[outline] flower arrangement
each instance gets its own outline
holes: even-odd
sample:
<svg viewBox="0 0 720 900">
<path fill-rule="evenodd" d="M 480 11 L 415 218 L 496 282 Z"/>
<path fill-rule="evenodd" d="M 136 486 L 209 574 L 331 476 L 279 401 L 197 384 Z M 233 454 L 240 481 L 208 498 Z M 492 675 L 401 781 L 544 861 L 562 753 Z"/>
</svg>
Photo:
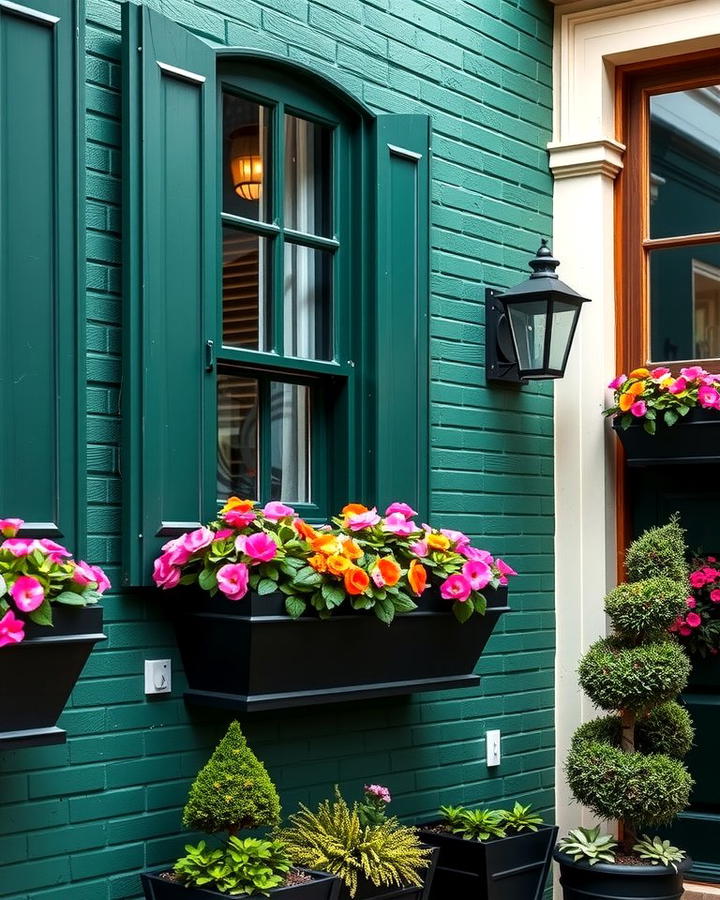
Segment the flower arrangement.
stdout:
<svg viewBox="0 0 720 900">
<path fill-rule="evenodd" d="M 720 651 L 720 566 L 716 557 L 712 556 L 694 558 L 689 577 L 689 588 L 684 610 L 670 626 L 670 631 L 675 634 L 691 655 L 698 655 L 704 658 L 709 655 L 716 656 Z"/>
<path fill-rule="evenodd" d="M 196 583 L 213 596 L 218 591 L 231 601 L 241 600 L 250 588 L 262 596 L 279 591 L 285 595 L 285 611 L 295 619 L 311 607 L 324 619 L 341 606 L 370 610 L 387 625 L 396 615 L 412 611 L 425 591 L 436 586 L 442 598 L 452 602 L 453 613 L 461 623 L 487 608 L 483 588 L 504 585 L 515 572 L 507 563 L 471 545 L 470 538 L 461 532 L 415 523 L 416 512 L 406 503 L 393 502 L 382 517 L 375 509 L 351 502 L 329 525 L 314 527 L 296 515 L 294 508 L 274 500 L 261 508 L 257 503 L 232 496 L 220 511 L 218 519 L 207 526 L 182 535 L 163 545 L 163 554 L 155 561 L 153 576 L 156 586 L 167 589 Z"/>
<path fill-rule="evenodd" d="M 641 420 L 644 428 L 649 434 L 655 434 L 659 418 L 669 427 L 695 407 L 720 410 L 720 374 L 710 374 L 699 365 L 681 368 L 679 377 L 675 377 L 667 367 L 659 367 L 649 370 L 643 367 L 635 369 L 628 375 L 620 374 L 607 385 L 614 393 L 614 403 L 604 411 L 604 416 L 617 416 L 621 429 L 626 430 L 634 421 Z"/>
<path fill-rule="evenodd" d="M 0 647 L 22 642 L 25 637 L 25 625 L 29 621 L 39 625 L 52 626 L 52 604 L 84 606 L 98 602 L 104 592 L 112 585 L 101 568 L 82 561 L 75 561 L 65 547 L 49 539 L 18 538 L 17 533 L 25 523 L 19 518 L 0 519 L 0 533 L 4 539 L 0 545 Z"/>
</svg>

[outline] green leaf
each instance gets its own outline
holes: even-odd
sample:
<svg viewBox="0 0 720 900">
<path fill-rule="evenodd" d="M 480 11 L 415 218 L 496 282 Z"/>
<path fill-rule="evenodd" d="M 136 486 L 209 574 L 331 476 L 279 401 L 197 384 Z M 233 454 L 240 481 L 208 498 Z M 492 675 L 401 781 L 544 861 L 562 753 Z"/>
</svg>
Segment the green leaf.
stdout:
<svg viewBox="0 0 720 900">
<path fill-rule="evenodd" d="M 401 593 L 391 599 L 396 613 L 402 614 L 410 612 L 417 609 L 417 604 L 407 595 Z"/>
<path fill-rule="evenodd" d="M 341 605 L 345 599 L 345 592 L 342 586 L 338 584 L 324 583 L 321 588 L 322 595 L 329 607 L 336 607 Z"/>
<path fill-rule="evenodd" d="M 270 563 L 266 563 L 260 566 L 260 571 L 262 575 L 266 578 L 276 581 L 279 575 L 279 571 L 277 566 Z"/>
<path fill-rule="evenodd" d="M 474 608 L 477 613 L 484 615 L 486 611 L 487 607 L 487 603 L 486 599 L 484 595 L 477 593 L 474 598 Z"/>
<path fill-rule="evenodd" d="M 54 602 L 66 605 L 77 606 L 85 606 L 86 602 L 83 596 L 77 594 L 71 591 L 65 591 L 53 599 Z"/>
<path fill-rule="evenodd" d="M 643 427 L 646 432 L 651 435 L 654 435 L 656 431 L 656 422 L 647 420 L 643 423 Z"/>
<path fill-rule="evenodd" d="M 48 626 L 52 625 L 52 614 L 51 603 L 46 597 L 42 604 L 35 610 L 29 613 L 28 616 L 31 621 L 38 625 Z"/>
<path fill-rule="evenodd" d="M 690 411 L 690 407 L 685 404 L 679 404 L 677 408 L 678 413 L 682 416 L 686 416 Z"/>
<path fill-rule="evenodd" d="M 620 426 L 622 430 L 627 430 L 633 422 L 633 417 L 629 414 L 625 414 L 620 419 Z"/>
<path fill-rule="evenodd" d="M 217 580 L 215 572 L 209 569 L 204 568 L 198 575 L 198 584 L 203 590 L 208 591 L 217 586 Z"/>
<path fill-rule="evenodd" d="M 453 605 L 452 610 L 456 618 L 461 624 L 467 621 L 472 616 L 474 609 L 473 603 L 467 602 L 456 602 Z"/>
<path fill-rule="evenodd" d="M 285 600 L 285 607 L 288 614 L 293 618 L 297 618 L 305 612 L 306 606 L 305 601 L 298 597 L 294 596 L 288 596 Z"/>
<path fill-rule="evenodd" d="M 277 587 L 276 582 L 268 578 L 260 580 L 257 587 L 257 591 L 258 595 L 262 596 L 270 594 L 276 591 Z"/>
<path fill-rule="evenodd" d="M 297 572 L 292 581 L 297 585 L 311 585 L 316 586 L 322 584 L 322 576 L 311 567 L 307 566 Z"/>
<path fill-rule="evenodd" d="M 7 586 L 5 581 L 1 574 L 0 577 L 0 597 L 5 595 L 7 592 Z"/>
<path fill-rule="evenodd" d="M 253 573 L 249 578 L 249 585 L 251 589 L 255 590 L 260 582 L 260 575 L 257 573 Z"/>
<path fill-rule="evenodd" d="M 388 625 L 393 621 L 395 614 L 395 609 L 391 600 L 387 598 L 380 599 L 378 598 L 375 603 L 374 610 L 378 619 Z"/>
<path fill-rule="evenodd" d="M 676 411 L 671 409 L 666 409 L 663 415 L 663 418 L 667 426 L 672 426 L 678 421 L 679 415 Z"/>
</svg>

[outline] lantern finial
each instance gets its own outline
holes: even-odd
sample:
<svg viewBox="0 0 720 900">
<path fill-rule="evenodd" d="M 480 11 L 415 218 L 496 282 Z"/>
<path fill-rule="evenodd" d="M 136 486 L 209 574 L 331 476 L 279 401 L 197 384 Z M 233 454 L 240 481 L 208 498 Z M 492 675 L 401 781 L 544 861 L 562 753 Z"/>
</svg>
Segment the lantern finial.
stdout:
<svg viewBox="0 0 720 900">
<path fill-rule="evenodd" d="M 558 276 L 555 270 L 560 264 L 559 260 L 553 257 L 552 250 L 548 247 L 546 239 L 542 239 L 541 246 L 538 250 L 535 258 L 528 262 L 533 271 L 530 279 L 548 277 L 557 279 Z"/>
</svg>

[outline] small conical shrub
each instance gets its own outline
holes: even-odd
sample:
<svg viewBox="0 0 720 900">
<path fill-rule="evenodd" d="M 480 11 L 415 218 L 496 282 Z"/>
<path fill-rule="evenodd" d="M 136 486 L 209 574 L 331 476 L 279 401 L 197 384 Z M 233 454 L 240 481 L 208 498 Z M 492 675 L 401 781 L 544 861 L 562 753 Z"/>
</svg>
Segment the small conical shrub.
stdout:
<svg viewBox="0 0 720 900">
<path fill-rule="evenodd" d="M 188 800 L 183 813 L 183 824 L 190 828 L 208 833 L 226 831 L 232 835 L 240 829 L 277 825 L 280 821 L 281 808 L 278 794 L 264 766 L 248 746 L 239 724 L 236 720 L 231 723 L 226 734 L 217 746 L 206 765 L 199 772 L 190 788 Z"/>
</svg>

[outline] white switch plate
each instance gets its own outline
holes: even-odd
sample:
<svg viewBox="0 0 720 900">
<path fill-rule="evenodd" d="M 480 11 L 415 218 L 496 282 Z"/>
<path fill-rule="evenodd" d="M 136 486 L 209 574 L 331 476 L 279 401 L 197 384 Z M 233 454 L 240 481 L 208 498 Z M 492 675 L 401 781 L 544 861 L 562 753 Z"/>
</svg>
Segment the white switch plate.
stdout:
<svg viewBox="0 0 720 900">
<path fill-rule="evenodd" d="M 501 734 L 500 730 L 490 730 L 486 732 L 486 761 L 487 767 L 496 767 L 500 765 L 501 761 Z"/>
<path fill-rule="evenodd" d="M 145 660 L 145 695 L 151 695 L 171 693 L 171 661 L 166 659 L 164 660 Z"/>
</svg>

